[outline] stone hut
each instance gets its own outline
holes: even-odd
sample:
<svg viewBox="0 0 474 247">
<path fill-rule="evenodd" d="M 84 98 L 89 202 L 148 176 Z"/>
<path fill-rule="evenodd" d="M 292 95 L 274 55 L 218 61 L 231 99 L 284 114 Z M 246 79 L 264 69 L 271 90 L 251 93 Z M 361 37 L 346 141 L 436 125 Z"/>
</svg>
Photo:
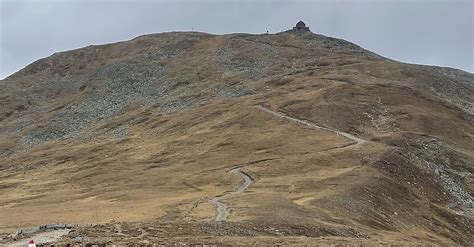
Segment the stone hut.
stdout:
<svg viewBox="0 0 474 247">
<path fill-rule="evenodd" d="M 293 27 L 293 31 L 309 31 L 309 27 L 307 27 L 305 23 L 303 21 L 299 21 L 296 25 L 297 26 Z"/>
</svg>

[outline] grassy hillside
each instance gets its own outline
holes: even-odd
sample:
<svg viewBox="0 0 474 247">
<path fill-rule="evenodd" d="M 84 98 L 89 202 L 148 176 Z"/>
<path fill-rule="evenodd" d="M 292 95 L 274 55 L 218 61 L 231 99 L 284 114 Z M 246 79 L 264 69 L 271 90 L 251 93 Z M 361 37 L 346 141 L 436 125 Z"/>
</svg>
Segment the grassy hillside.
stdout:
<svg viewBox="0 0 474 247">
<path fill-rule="evenodd" d="M 141 36 L 129 41 L 62 52 L 37 61 L 0 82 L 0 170 L 0 232 L 8 233 L 17 229 L 52 223 L 95 223 L 95 227 L 78 229 L 63 238 L 83 237 L 83 241 L 123 243 L 127 242 L 160 241 L 164 243 L 240 243 L 249 236 L 254 236 L 253 244 L 302 243 L 333 241 L 352 242 L 465 244 L 473 242 L 473 123 L 474 74 L 453 69 L 406 64 L 386 59 L 349 42 L 307 32 L 290 32 L 257 35 L 243 34 L 215 35 L 192 32 L 175 32 Z M 236 190 L 243 178 L 238 173 L 228 172 L 238 167 L 253 180 L 247 189 L 221 200 L 228 208 L 229 215 L 224 221 L 216 222 L 216 206 L 209 200 Z M 357 143 L 347 135 L 366 141 Z"/>
</svg>

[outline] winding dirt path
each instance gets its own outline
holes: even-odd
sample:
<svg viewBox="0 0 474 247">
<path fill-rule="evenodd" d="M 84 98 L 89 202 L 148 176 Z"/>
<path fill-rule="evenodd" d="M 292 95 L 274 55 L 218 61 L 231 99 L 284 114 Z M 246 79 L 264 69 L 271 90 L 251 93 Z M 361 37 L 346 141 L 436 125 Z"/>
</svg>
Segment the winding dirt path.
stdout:
<svg viewBox="0 0 474 247">
<path fill-rule="evenodd" d="M 239 166 L 229 171 L 231 173 L 235 173 L 239 175 L 243 178 L 243 182 L 233 191 L 224 193 L 215 197 L 209 201 L 211 204 L 215 205 L 217 211 L 217 215 L 216 216 L 215 221 L 224 221 L 226 220 L 228 216 L 230 211 L 230 207 L 226 204 L 221 201 L 227 197 L 237 194 L 241 193 L 247 189 L 252 183 L 253 181 L 251 177 L 247 174 L 241 171 Z"/>
<path fill-rule="evenodd" d="M 365 142 L 367 142 L 366 141 L 348 133 L 325 127 L 314 124 L 304 120 L 302 120 L 288 116 L 285 114 L 280 112 L 276 112 L 269 109 L 261 105 L 257 105 L 256 108 L 257 108 L 273 115 L 292 121 L 308 126 L 314 128 L 332 132 L 345 137 L 356 142 L 356 144 L 361 144 Z"/>
<path fill-rule="evenodd" d="M 251 177 L 247 174 L 241 171 L 241 167 L 236 167 L 229 171 L 230 172 L 239 174 L 243 179 L 243 183 L 240 184 L 235 190 L 230 192 L 226 192 L 211 199 L 209 202 L 215 206 L 217 213 L 215 221 L 226 221 L 228 216 L 230 212 L 230 208 L 228 204 L 222 203 L 224 202 L 220 201 L 226 198 L 243 192 L 251 185 L 253 181 Z M 333 129 L 317 125 L 307 121 L 288 116 L 284 113 L 278 112 L 273 111 L 261 105 L 254 106 L 263 111 L 278 117 L 282 118 L 317 129 L 333 132 L 355 142 L 338 148 L 342 148 L 354 145 L 365 143 L 366 141 L 351 134 Z"/>
</svg>

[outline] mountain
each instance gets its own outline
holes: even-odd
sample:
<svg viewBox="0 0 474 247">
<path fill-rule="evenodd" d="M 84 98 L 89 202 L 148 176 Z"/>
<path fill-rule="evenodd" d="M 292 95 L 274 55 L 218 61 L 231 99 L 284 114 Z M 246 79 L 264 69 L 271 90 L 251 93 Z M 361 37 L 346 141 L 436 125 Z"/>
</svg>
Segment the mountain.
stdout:
<svg viewBox="0 0 474 247">
<path fill-rule="evenodd" d="M 194 32 L 175 32 L 145 35 L 128 41 L 61 52 L 35 62 L 0 82 L 0 233 L 0 243 L 12 243 L 13 239 L 43 235 L 46 227 L 64 230 L 54 241 L 92 243 L 158 243 L 238 244 L 347 243 L 370 244 L 392 243 L 465 244 L 474 242 L 473 178 L 474 144 L 473 107 L 474 75 L 460 70 L 402 63 L 383 57 L 344 40 L 318 35 L 304 29 L 272 34 L 239 34 L 217 35 Z"/>
</svg>

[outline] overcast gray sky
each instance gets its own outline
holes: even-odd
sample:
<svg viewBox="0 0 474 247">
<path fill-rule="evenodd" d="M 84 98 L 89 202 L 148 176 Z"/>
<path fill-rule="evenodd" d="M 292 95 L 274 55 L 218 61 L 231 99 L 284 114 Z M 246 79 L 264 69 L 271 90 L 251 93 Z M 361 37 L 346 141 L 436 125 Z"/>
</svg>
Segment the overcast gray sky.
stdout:
<svg viewBox="0 0 474 247">
<path fill-rule="evenodd" d="M 142 34 L 179 30 L 195 30 L 218 34 L 240 32 L 252 33 L 277 32 L 291 28 L 300 19 L 306 22 L 313 32 L 345 39 L 387 57 L 407 62 L 454 67 L 474 73 L 474 0 L 315 0 L 311 1 L 245 0 L 171 0 L 165 1 L 135 0 L 0 0 L 0 78 L 4 78 L 40 58 L 48 56 L 55 52 L 73 49 L 93 44 L 100 44 L 126 40 Z"/>
</svg>

